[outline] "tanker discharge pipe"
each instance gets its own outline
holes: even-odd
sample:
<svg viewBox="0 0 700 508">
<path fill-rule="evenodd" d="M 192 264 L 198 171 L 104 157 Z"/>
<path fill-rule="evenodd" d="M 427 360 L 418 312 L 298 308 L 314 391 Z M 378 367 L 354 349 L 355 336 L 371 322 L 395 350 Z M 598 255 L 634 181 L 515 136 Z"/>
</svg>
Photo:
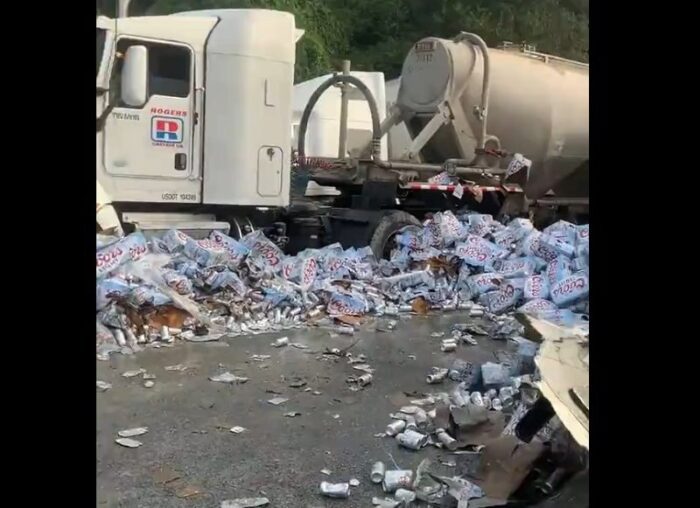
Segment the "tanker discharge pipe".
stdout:
<svg viewBox="0 0 700 508">
<path fill-rule="evenodd" d="M 483 57 L 484 75 L 483 80 L 479 118 L 481 122 L 481 134 L 477 148 L 484 149 L 487 136 L 487 121 L 490 90 L 490 60 L 488 48 L 486 44 L 482 38 L 475 34 L 466 32 L 462 32 L 454 38 L 454 42 L 468 41 L 479 47 Z"/>
</svg>

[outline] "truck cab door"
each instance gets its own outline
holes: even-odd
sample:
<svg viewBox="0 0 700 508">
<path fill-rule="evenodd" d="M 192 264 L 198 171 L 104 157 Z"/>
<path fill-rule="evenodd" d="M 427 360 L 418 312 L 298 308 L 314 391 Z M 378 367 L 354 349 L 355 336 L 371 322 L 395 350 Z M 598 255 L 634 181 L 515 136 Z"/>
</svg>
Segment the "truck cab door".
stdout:
<svg viewBox="0 0 700 508">
<path fill-rule="evenodd" d="M 106 172 L 115 177 L 132 177 L 154 179 L 184 179 L 193 176 L 192 148 L 195 119 L 193 83 L 194 55 L 191 49 L 186 45 L 145 40 L 125 36 L 118 39 L 116 47 L 117 54 L 114 64 L 110 86 L 112 92 L 120 89 L 121 68 L 123 56 L 131 45 L 145 46 L 148 51 L 148 93 L 146 103 L 140 107 L 131 107 L 119 100 L 105 123 L 104 132 L 103 164 Z"/>
</svg>

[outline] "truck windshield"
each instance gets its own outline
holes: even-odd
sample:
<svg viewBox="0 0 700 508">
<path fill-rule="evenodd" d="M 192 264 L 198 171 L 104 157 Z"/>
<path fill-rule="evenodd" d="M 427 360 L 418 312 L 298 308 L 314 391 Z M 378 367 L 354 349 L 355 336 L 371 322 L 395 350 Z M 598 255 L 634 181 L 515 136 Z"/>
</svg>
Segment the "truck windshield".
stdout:
<svg viewBox="0 0 700 508">
<path fill-rule="evenodd" d="M 96 30 L 96 77 L 99 73 L 100 65 L 102 60 L 105 43 L 106 35 L 106 30 L 98 28 Z"/>
</svg>

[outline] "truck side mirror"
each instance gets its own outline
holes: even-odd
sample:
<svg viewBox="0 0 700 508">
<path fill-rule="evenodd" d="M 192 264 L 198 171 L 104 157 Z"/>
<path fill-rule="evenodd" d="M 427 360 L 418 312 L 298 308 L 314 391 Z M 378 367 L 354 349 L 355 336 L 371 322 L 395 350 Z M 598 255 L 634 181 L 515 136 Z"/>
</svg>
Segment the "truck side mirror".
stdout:
<svg viewBox="0 0 700 508">
<path fill-rule="evenodd" d="M 141 45 L 129 47 L 124 57 L 121 80 L 121 98 L 124 103 L 132 107 L 140 107 L 144 105 L 148 98 L 148 51 L 146 47 Z"/>
</svg>

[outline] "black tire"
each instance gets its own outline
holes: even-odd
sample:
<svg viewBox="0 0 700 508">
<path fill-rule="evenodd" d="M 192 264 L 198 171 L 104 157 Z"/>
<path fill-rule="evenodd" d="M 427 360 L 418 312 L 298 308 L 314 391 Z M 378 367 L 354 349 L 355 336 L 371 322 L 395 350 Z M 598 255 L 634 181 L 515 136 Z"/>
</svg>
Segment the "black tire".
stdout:
<svg viewBox="0 0 700 508">
<path fill-rule="evenodd" d="M 403 211 L 393 211 L 382 218 L 375 230 L 370 241 L 370 246 L 372 250 L 377 258 L 388 257 L 389 252 L 387 250 L 389 240 L 402 228 L 409 225 L 420 227 L 423 226 L 418 219 L 412 215 Z"/>
</svg>

